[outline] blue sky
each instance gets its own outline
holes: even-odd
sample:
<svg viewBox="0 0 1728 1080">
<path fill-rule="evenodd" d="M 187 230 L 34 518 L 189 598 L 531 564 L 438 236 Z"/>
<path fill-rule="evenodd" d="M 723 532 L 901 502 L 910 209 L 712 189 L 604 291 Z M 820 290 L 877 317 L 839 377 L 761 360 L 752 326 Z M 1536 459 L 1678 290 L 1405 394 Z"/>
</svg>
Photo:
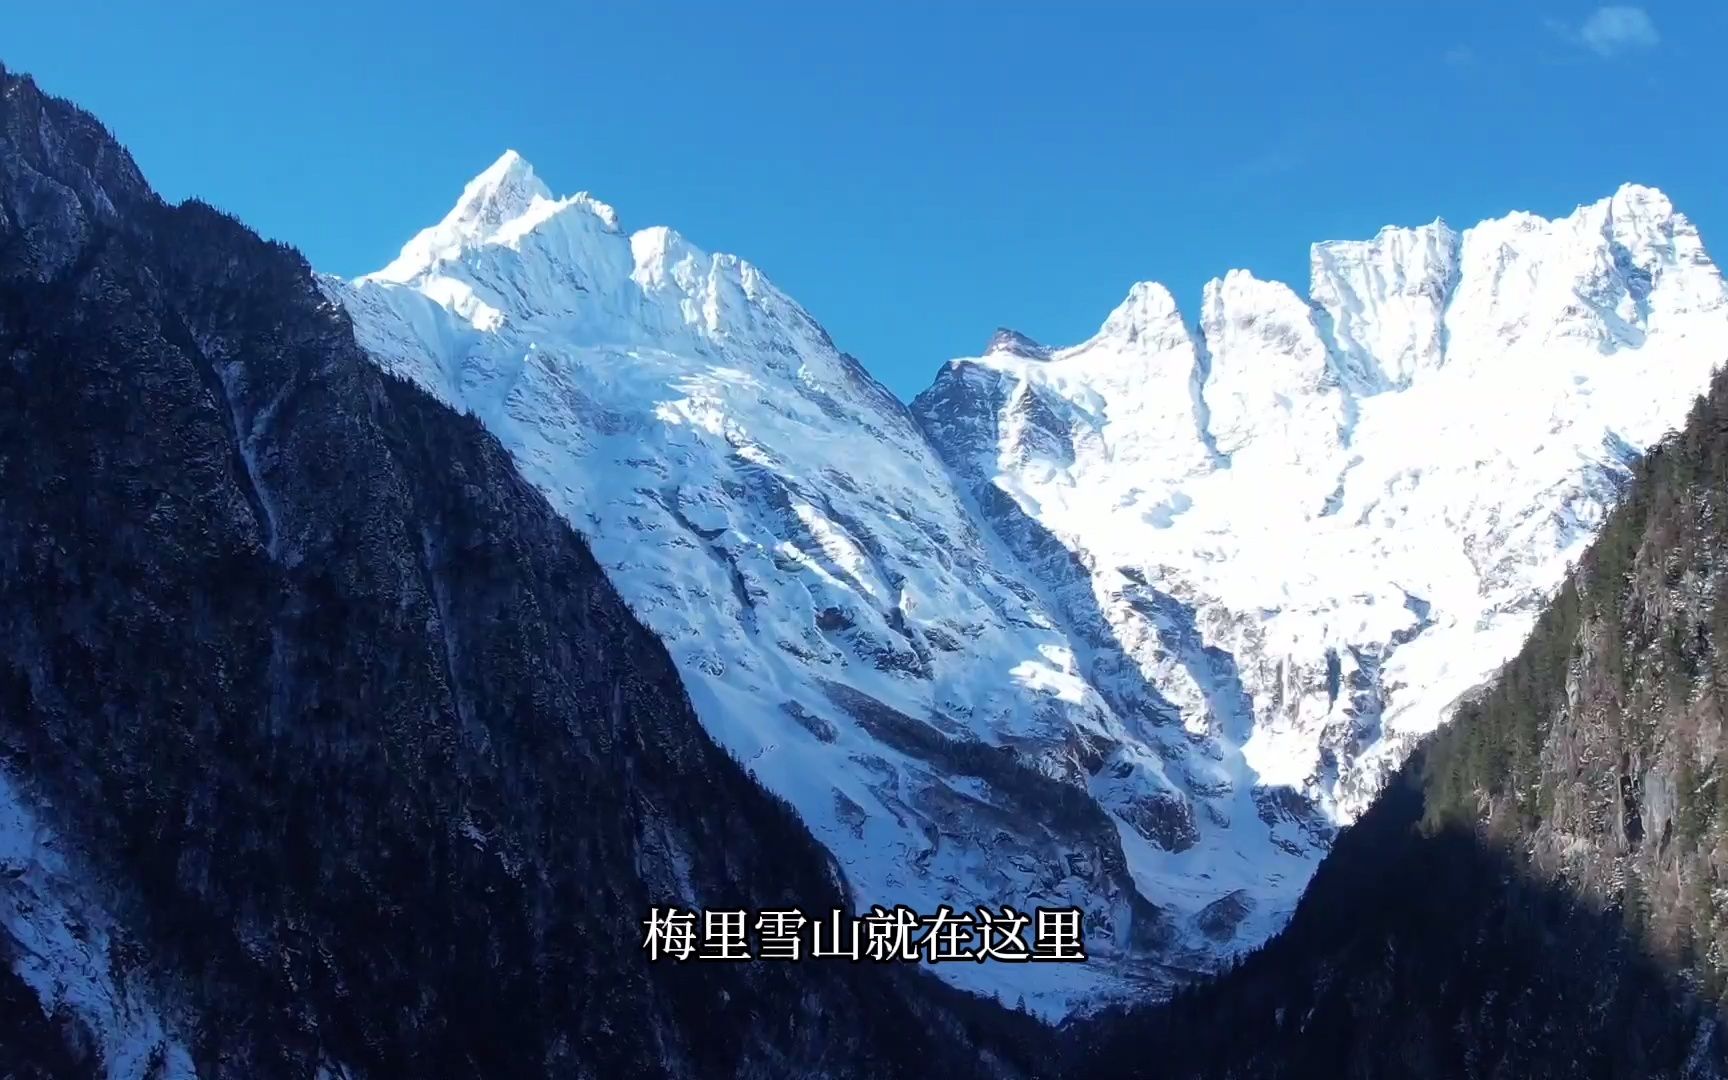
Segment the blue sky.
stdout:
<svg viewBox="0 0 1728 1080">
<path fill-rule="evenodd" d="M 628 228 L 670 223 L 699 245 L 752 259 L 899 394 L 916 394 L 946 357 L 975 353 L 998 324 L 1055 344 L 1086 338 L 1136 279 L 1167 282 L 1192 319 L 1204 281 L 1236 266 L 1306 287 L 1308 243 L 1443 217 L 1459 225 L 1517 208 L 1559 214 L 1631 180 L 1662 186 L 1719 246 L 1728 248 L 1727 4 L 1303 2 L 1179 3 L 489 3 L 200 3 L 132 5 L 65 0 L 57 5 L 8 3 L 0 60 L 98 113 L 169 198 L 197 194 L 305 251 L 318 268 L 351 275 L 381 266 L 416 229 L 441 217 L 466 180 L 512 146 L 560 193 L 586 189 L 616 206 Z"/>
</svg>

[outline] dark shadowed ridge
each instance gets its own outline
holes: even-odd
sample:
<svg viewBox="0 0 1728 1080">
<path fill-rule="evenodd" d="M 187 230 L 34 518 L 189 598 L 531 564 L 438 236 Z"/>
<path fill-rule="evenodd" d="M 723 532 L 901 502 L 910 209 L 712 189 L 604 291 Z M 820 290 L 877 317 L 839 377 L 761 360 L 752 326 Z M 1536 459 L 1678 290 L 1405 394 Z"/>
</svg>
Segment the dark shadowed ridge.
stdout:
<svg viewBox="0 0 1728 1080">
<path fill-rule="evenodd" d="M 123 987 L 162 1021 L 134 1074 L 232 1076 L 992 1076 L 1042 1073 L 1032 1022 L 906 969 L 832 963 L 649 965 L 639 948 L 648 905 L 825 910 L 847 904 L 838 872 L 788 808 L 763 792 L 703 734 L 661 644 L 632 618 L 578 538 L 519 477 L 489 434 L 368 363 L 301 257 L 203 204 L 164 205 L 101 124 L 0 67 L 0 773 L 79 875 L 81 911 L 100 910 L 107 938 L 92 979 Z M 120 1069 L 101 1009 L 41 975 L 41 954 L 0 919 L 0 1074 L 26 1076 L 105 1074 Z M 60 881 L 31 854 L 0 868 L 0 902 L 38 901 Z"/>
<path fill-rule="evenodd" d="M 1716 1077 L 1723 1075 L 1721 1018 L 1715 1004 L 1697 995 L 1682 974 L 1653 955 L 1614 908 L 1599 907 L 1468 828 L 1449 826 L 1424 834 L 1421 780 L 1407 769 L 1339 841 L 1284 932 L 1219 979 L 1179 994 L 1169 1005 L 1115 1011 L 1070 1027 L 1075 1056 L 1093 1077 L 1222 1078 L 1397 1077 L 1426 1078 Z"/>
</svg>

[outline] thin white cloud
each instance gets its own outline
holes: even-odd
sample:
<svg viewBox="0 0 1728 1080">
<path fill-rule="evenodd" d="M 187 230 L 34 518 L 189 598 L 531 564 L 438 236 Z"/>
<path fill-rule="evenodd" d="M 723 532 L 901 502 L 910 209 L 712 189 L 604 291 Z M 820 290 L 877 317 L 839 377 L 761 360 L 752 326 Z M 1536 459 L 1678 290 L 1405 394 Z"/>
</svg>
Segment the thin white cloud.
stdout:
<svg viewBox="0 0 1728 1080">
<path fill-rule="evenodd" d="M 1467 68 L 1473 66 L 1477 59 L 1475 51 L 1471 46 L 1460 44 L 1447 49 L 1442 55 L 1443 62 L 1449 66 L 1456 68 Z"/>
<path fill-rule="evenodd" d="M 1625 5 L 1610 5 L 1596 9 L 1577 28 L 1563 27 L 1563 33 L 1570 39 L 1603 57 L 1610 57 L 1655 47 L 1660 41 L 1660 36 L 1649 14 L 1641 7 Z"/>
</svg>

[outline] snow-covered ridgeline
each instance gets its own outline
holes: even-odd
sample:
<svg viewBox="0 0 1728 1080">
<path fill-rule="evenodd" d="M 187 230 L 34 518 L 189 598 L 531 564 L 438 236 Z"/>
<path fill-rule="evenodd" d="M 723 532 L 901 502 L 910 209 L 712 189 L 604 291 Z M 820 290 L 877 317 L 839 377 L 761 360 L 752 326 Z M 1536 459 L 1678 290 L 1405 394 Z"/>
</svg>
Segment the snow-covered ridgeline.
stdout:
<svg viewBox="0 0 1728 1080">
<path fill-rule="evenodd" d="M 1313 301 L 1236 271 L 1208 287 L 1194 326 L 1160 285 L 1138 284 L 1091 341 L 1054 351 L 1003 333 L 984 357 L 951 362 L 910 413 L 747 261 L 702 252 L 664 227 L 625 234 L 613 209 L 585 195 L 555 198 L 520 157 L 507 153 L 385 269 L 352 282 L 328 281 L 375 360 L 479 418 L 512 450 L 523 472 L 585 536 L 632 607 L 669 644 L 706 726 L 768 786 L 791 801 L 843 866 L 857 904 L 1081 903 L 1097 962 L 1082 968 L 948 964 L 941 974 L 1056 1015 L 1089 996 L 1167 979 L 1264 939 L 1287 914 L 1338 820 L 1358 808 L 1410 738 L 1516 646 L 1533 604 L 1601 519 L 1625 457 L 1678 419 L 1728 338 L 1721 283 L 1686 224 L 1657 193 L 1635 187 L 1555 223 L 1521 214 L 1458 234 L 1440 224 L 1315 248 Z"/>
<path fill-rule="evenodd" d="M 1302 788 L 1344 821 L 1362 809 L 1389 767 L 1520 644 L 1536 608 L 1599 526 L 1633 455 L 1679 423 L 1713 369 L 1728 357 L 1728 306 L 1721 277 L 1690 223 L 1653 189 L 1631 186 L 1553 222 L 1523 212 L 1457 232 L 1440 223 L 1313 247 L 1310 299 L 1237 270 L 1206 286 L 1197 326 L 1184 322 L 1163 287 L 1141 283 L 1091 340 L 1068 349 L 1002 350 L 950 363 L 914 407 L 932 440 L 971 486 L 1008 496 L 1007 531 L 1027 516 L 1093 567 L 1084 600 L 1109 612 L 1116 635 L 1158 683 L 1180 682 L 1186 649 L 1124 598 L 1143 583 L 1192 605 L 1205 644 L 1227 651 L 1251 704 L 1245 755 L 1258 781 Z M 1195 727 L 1217 711 L 1197 688 L 1184 697 L 1183 722 Z"/>
</svg>

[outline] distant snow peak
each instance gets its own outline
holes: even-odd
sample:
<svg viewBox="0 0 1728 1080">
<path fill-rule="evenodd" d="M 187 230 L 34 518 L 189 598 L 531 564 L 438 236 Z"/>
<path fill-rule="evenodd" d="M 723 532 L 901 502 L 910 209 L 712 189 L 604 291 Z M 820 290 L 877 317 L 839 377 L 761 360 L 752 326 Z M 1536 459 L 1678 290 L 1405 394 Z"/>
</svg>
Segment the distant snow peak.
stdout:
<svg viewBox="0 0 1728 1080">
<path fill-rule="evenodd" d="M 1150 905 L 1127 867 L 1114 817 L 1084 793 L 1089 761 L 1124 738 L 1122 721 L 1078 674 L 1072 642 L 1001 546 L 978 528 L 950 475 L 901 403 L 836 348 L 812 318 L 743 259 L 703 253 L 668 228 L 648 228 L 627 237 L 581 203 L 520 186 L 521 165 L 509 161 L 471 185 L 455 212 L 413 241 L 390 273 L 327 285 L 352 313 L 358 339 L 377 362 L 479 418 L 513 454 L 520 470 L 581 533 L 637 615 L 665 641 L 707 729 L 766 785 L 791 802 L 836 858 L 859 905 L 1075 904 L 1087 910 L 1092 964 L 1056 971 L 953 966 L 944 975 L 1051 1014 L 1118 984 L 1130 967 L 1162 960 L 1192 904 Z M 1151 761 L 1111 781 L 1111 804 L 1179 820 L 1168 781 Z"/>
<path fill-rule="evenodd" d="M 1034 360 L 1047 360 L 1051 357 L 1049 350 L 1024 334 L 1009 328 L 998 328 L 987 342 L 985 355 L 1000 354 Z"/>
<path fill-rule="evenodd" d="M 1442 221 L 1312 246 L 1310 296 L 1237 269 L 1206 285 L 1194 344 L 1183 344 L 1167 291 L 1137 284 L 1092 340 L 1054 352 L 1054 365 L 1013 365 L 988 357 L 950 361 L 913 411 L 999 532 L 1025 538 L 1026 557 L 1045 560 L 1052 537 L 1092 569 L 1091 598 L 1122 652 L 1105 666 L 1138 671 L 1178 710 L 1185 730 L 1214 732 L 1225 762 L 1238 749 L 1246 772 L 1233 783 L 1295 787 L 1343 821 L 1361 810 L 1405 752 L 1516 648 L 1537 608 L 1613 505 L 1626 447 L 1646 448 L 1677 424 L 1728 350 L 1728 290 L 1690 223 L 1654 188 L 1631 185 L 1555 220 L 1518 212 L 1459 231 Z M 1163 358 L 1124 377 L 1106 360 L 1146 352 L 1150 340 Z M 1203 812 L 1208 781 L 1186 788 Z M 1192 372 L 1187 394 L 1167 371 Z M 1194 814 L 1203 837 L 1213 816 Z"/>
<path fill-rule="evenodd" d="M 1188 341 L 1189 335 L 1173 296 L 1167 287 L 1157 282 L 1143 281 L 1134 284 L 1123 301 L 1111 312 L 1088 345 L 1108 343 L 1112 346 L 1144 353 L 1160 352 Z"/>
<path fill-rule="evenodd" d="M 668 285 L 680 267 L 693 266 L 706 262 L 706 255 L 691 245 L 677 232 L 665 226 L 655 226 L 635 231 L 630 238 L 634 268 L 632 274 L 635 280 L 646 288 Z"/>
<path fill-rule="evenodd" d="M 615 210 L 583 192 L 558 200 L 539 178 L 530 163 L 514 150 L 506 150 L 496 161 L 467 183 L 457 201 L 440 221 L 416 234 L 402 249 L 396 260 L 361 280 L 407 283 L 433 271 L 441 264 L 455 261 L 468 249 L 489 244 L 512 244 L 553 218 L 574 215 L 589 222 L 596 231 L 616 232 L 619 224 Z"/>
<path fill-rule="evenodd" d="M 487 236 L 503 223 L 525 213 L 535 200 L 550 200 L 553 194 L 537 176 L 531 164 L 513 149 L 509 149 L 466 185 L 460 198 L 444 220 L 444 225 L 460 225 L 473 237 Z"/>
<path fill-rule="evenodd" d="M 537 201 L 551 201 L 551 193 L 535 174 L 531 165 L 514 150 L 506 150 L 493 164 L 469 181 L 455 204 L 437 224 L 421 231 L 405 245 L 396 260 L 368 277 L 378 280 L 405 281 L 423 272 L 442 259 L 451 258 L 466 245 L 484 241 L 506 223 L 523 215 Z"/>
<path fill-rule="evenodd" d="M 1456 284 L 1461 236 L 1438 218 L 1430 224 L 1411 228 L 1385 227 L 1372 240 L 1323 242 L 1311 246 L 1311 298 L 1329 318 L 1342 365 L 1363 391 L 1406 387 L 1419 372 L 1437 368 L 1443 360 L 1442 316 Z"/>
</svg>

